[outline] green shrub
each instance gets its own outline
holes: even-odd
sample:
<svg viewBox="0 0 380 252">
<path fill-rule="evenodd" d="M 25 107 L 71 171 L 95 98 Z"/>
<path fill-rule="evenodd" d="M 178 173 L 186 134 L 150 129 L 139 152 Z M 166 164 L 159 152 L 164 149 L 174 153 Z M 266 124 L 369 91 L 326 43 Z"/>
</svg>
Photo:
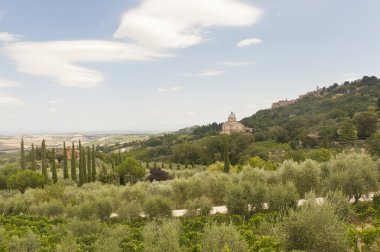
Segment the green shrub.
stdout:
<svg viewBox="0 0 380 252">
<path fill-rule="evenodd" d="M 180 223 L 177 219 L 163 219 L 161 220 L 156 220 L 149 223 L 144 227 L 142 231 L 143 241 L 143 251 L 148 252 L 158 252 L 165 251 L 178 252 L 182 251 L 180 247 L 179 241 Z"/>
<path fill-rule="evenodd" d="M 117 213 L 119 218 L 122 219 L 134 220 L 138 219 L 140 215 L 142 212 L 142 208 L 139 202 L 138 202 L 134 200 L 134 201 L 129 202 L 123 201 L 120 207 L 118 208 Z"/>
<path fill-rule="evenodd" d="M 185 205 L 188 210 L 186 214 L 191 216 L 204 215 L 208 215 L 210 212 L 212 208 L 212 203 L 210 199 L 204 196 L 190 200 L 188 200 L 185 204 Z"/>
<path fill-rule="evenodd" d="M 314 199 L 309 199 L 309 201 L 295 211 L 291 210 L 289 214 L 280 225 L 280 237 L 283 237 L 282 243 L 287 251 L 294 250 L 335 252 L 338 251 L 347 251 L 348 245 L 347 236 L 347 230 L 344 224 L 336 214 L 333 206 L 329 203 L 325 203 L 321 205 L 317 205 Z"/>
<path fill-rule="evenodd" d="M 208 252 L 218 252 L 223 251 L 240 252 L 249 251 L 247 243 L 243 240 L 239 233 L 236 229 L 232 224 L 227 225 L 223 223 L 219 224 L 215 223 L 211 223 L 213 224 L 207 225 L 204 229 L 204 235 L 201 242 L 201 251 Z"/>
<path fill-rule="evenodd" d="M 145 201 L 144 208 L 144 212 L 149 219 L 164 217 L 173 215 L 172 214 L 172 212 L 171 203 L 169 199 L 158 196 L 153 196 L 149 198 Z"/>
</svg>

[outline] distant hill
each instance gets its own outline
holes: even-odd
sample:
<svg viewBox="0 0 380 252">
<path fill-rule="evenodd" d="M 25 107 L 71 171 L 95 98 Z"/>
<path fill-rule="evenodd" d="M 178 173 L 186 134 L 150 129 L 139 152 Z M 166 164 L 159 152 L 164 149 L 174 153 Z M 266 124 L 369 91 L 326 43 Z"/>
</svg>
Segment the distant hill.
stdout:
<svg viewBox="0 0 380 252">
<path fill-rule="evenodd" d="M 309 92 L 290 102 L 285 107 L 283 102 L 280 107 L 261 110 L 251 116 L 240 120 L 244 125 L 253 129 L 253 134 L 234 134 L 227 138 L 229 147 L 230 159 L 233 164 L 244 164 L 249 157 L 258 156 L 266 160 L 270 159 L 280 161 L 293 155 L 303 155 L 302 160 L 309 152 L 321 150 L 318 155 L 326 153 L 326 148 L 333 152 L 348 148 L 354 145 L 358 147 L 368 147 L 367 139 L 377 132 L 380 100 L 380 80 L 376 77 L 365 77 L 356 81 L 333 85 Z M 168 134 L 161 136 L 153 136 L 147 141 L 143 142 L 134 148 L 130 154 L 141 160 L 147 160 L 180 162 L 186 164 L 208 164 L 222 160 L 225 141 L 224 137 L 220 134 L 222 123 L 215 123 L 207 125 L 191 127 L 178 131 L 174 134 Z M 300 151 L 292 153 L 295 149 Z"/>
</svg>

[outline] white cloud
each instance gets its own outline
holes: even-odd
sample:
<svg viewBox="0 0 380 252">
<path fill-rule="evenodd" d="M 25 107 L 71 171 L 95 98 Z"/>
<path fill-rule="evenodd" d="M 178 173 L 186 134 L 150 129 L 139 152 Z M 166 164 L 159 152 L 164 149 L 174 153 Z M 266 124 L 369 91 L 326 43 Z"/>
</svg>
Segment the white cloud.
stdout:
<svg viewBox="0 0 380 252">
<path fill-rule="evenodd" d="M 224 61 L 220 63 L 223 65 L 233 67 L 242 67 L 247 66 L 252 64 L 252 62 L 244 61 Z"/>
<path fill-rule="evenodd" d="M 255 38 L 248 38 L 250 39 L 245 39 L 240 41 L 235 45 L 238 47 L 244 47 L 252 45 L 259 44 L 263 42 L 261 39 Z"/>
<path fill-rule="evenodd" d="M 53 99 L 48 102 L 51 104 L 59 104 L 63 103 L 63 99 Z"/>
<path fill-rule="evenodd" d="M 10 80 L 0 78 L 0 88 L 4 88 L 13 87 L 19 86 L 19 84 L 17 82 Z"/>
<path fill-rule="evenodd" d="M 183 89 L 181 86 L 172 86 L 174 87 L 163 88 L 159 88 L 158 91 L 159 92 L 175 92 L 179 91 Z"/>
<path fill-rule="evenodd" d="M 58 110 L 57 109 L 53 107 L 54 108 L 49 108 L 49 112 L 54 113 Z"/>
<path fill-rule="evenodd" d="M 89 87 L 94 87 L 104 80 L 103 74 L 97 71 L 77 65 L 83 63 L 105 63 L 148 60 L 159 57 L 168 57 L 169 55 L 150 50 L 137 45 L 121 43 L 109 41 L 86 40 L 80 41 L 66 41 L 44 42 L 19 42 L 5 46 L 3 50 L 14 62 L 19 72 L 35 75 L 51 77 L 61 85 L 66 86 Z"/>
<path fill-rule="evenodd" d="M 23 102 L 17 98 L 13 96 L 8 94 L 0 93 L 0 105 L 23 105 Z"/>
<path fill-rule="evenodd" d="M 211 27 L 218 27 L 222 26 L 226 27 L 242 27 L 251 25 L 257 22 L 262 15 L 262 11 L 254 6 L 245 3 L 239 0 L 147 0 L 143 0 L 139 6 L 125 13 L 117 30 L 114 34 L 114 38 L 130 38 L 142 45 L 157 48 L 182 48 L 201 43 L 204 39 L 204 29 Z"/>
<path fill-rule="evenodd" d="M 0 41 L 7 42 L 11 42 L 18 41 L 22 36 L 17 34 L 7 33 L 9 32 L 0 32 Z"/>
<path fill-rule="evenodd" d="M 18 71 L 27 74 L 49 77 L 62 86 L 94 87 L 106 79 L 101 72 L 83 66 L 80 64 L 97 63 L 107 63 L 133 61 L 141 61 L 172 56 L 165 52 L 172 48 L 182 48 L 201 43 L 204 39 L 204 35 L 209 27 L 244 27 L 256 23 L 262 15 L 262 11 L 256 7 L 239 0 L 142 0 L 141 4 L 125 13 L 117 30 L 114 34 L 114 38 L 129 38 L 134 42 L 122 43 L 111 41 L 89 40 L 37 42 L 19 42 L 7 45 L 2 49 L 14 62 Z M 206 71 L 195 76 L 214 76 L 222 74 L 222 71 Z M 18 38 L 7 33 L 2 33 L 6 41 L 13 41 Z"/>
<path fill-rule="evenodd" d="M 183 74 L 184 76 L 191 77 L 207 77 L 218 76 L 224 74 L 224 71 L 218 70 L 204 70 L 198 73 L 193 74 L 191 73 L 187 73 Z"/>
</svg>

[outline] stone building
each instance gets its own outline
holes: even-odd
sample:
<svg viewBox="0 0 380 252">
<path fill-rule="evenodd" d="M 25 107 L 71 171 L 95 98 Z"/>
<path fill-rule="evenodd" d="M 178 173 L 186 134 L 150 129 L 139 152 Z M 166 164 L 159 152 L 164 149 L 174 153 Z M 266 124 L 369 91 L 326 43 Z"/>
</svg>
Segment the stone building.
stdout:
<svg viewBox="0 0 380 252">
<path fill-rule="evenodd" d="M 222 124 L 222 130 L 221 134 L 224 134 L 229 135 L 233 133 L 252 133 L 252 129 L 244 126 L 244 125 L 236 120 L 235 112 L 234 114 L 232 111 L 228 118 L 228 121 Z"/>
</svg>

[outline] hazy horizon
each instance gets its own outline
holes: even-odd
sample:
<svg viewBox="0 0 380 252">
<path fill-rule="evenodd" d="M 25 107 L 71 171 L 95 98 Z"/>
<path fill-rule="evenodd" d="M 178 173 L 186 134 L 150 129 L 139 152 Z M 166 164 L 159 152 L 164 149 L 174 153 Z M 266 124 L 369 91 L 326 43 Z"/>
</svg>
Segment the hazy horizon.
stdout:
<svg viewBox="0 0 380 252">
<path fill-rule="evenodd" d="M 225 121 L 232 110 L 236 113 L 238 120 L 251 115 L 261 109 L 270 108 L 272 102 L 282 99 L 292 99 L 316 88 L 372 75 L 379 76 L 380 32 L 375 25 L 380 22 L 379 10 L 380 2 L 373 0 L 363 2 L 353 1 L 308 1 L 212 0 L 208 1 L 192 0 L 88 1 L 5 0 L 0 3 L 0 135 L 15 134 L 122 131 L 155 132 L 172 131 L 191 126 Z"/>
</svg>

